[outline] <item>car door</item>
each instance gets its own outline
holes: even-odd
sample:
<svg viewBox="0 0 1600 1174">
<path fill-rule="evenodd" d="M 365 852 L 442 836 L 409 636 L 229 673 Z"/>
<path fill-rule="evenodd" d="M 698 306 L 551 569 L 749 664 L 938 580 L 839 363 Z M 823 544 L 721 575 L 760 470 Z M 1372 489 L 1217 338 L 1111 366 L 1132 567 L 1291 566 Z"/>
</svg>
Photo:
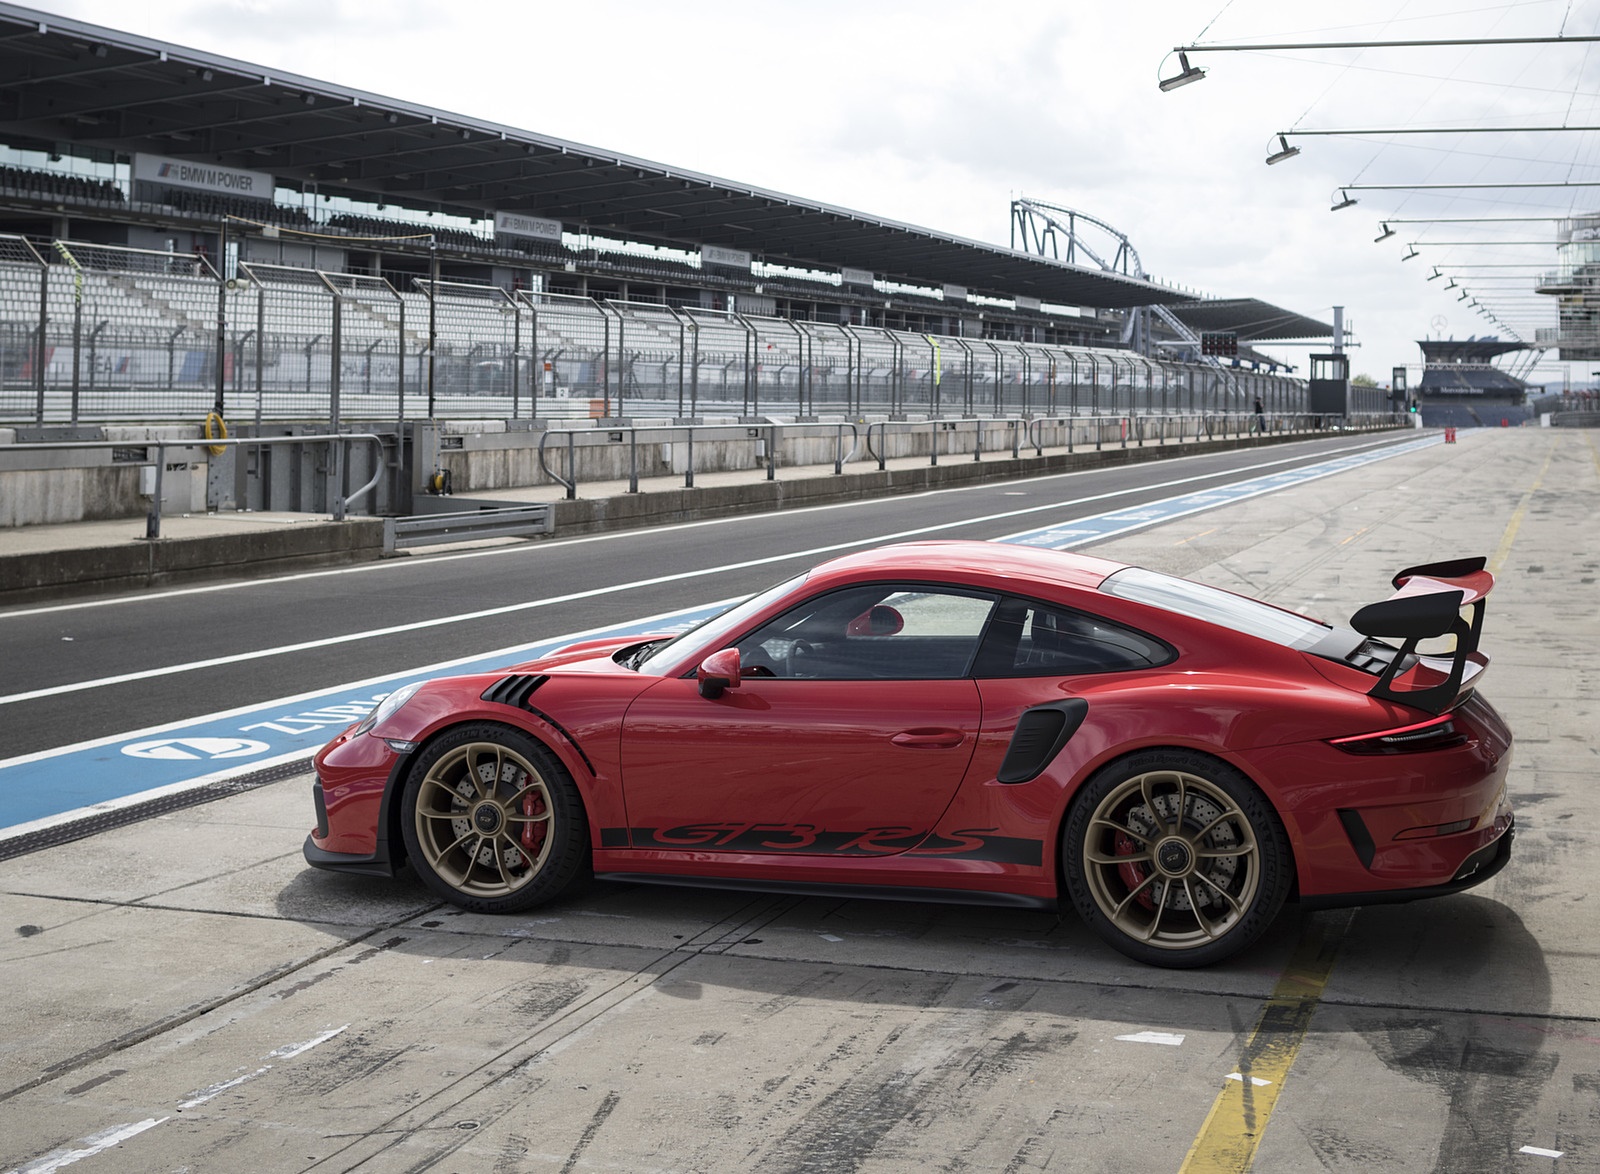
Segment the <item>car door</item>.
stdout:
<svg viewBox="0 0 1600 1174">
<path fill-rule="evenodd" d="M 702 696 L 693 677 L 665 678 L 636 698 L 624 718 L 621 757 L 632 847 L 691 852 L 882 855 L 905 851 L 926 837 L 952 799 L 974 751 L 981 720 L 981 699 L 969 670 L 995 601 L 988 595 L 914 584 L 872 584 L 815 596 L 739 640 L 742 681 L 713 699 Z"/>
</svg>

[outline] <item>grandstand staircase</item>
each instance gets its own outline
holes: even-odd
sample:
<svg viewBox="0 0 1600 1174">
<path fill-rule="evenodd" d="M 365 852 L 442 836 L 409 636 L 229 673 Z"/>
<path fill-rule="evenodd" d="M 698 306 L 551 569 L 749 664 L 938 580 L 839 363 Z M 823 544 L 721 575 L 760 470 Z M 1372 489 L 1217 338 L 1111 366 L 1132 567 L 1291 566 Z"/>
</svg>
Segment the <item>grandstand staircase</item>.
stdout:
<svg viewBox="0 0 1600 1174">
<path fill-rule="evenodd" d="M 105 277 L 109 285 L 129 297 L 145 310 L 161 319 L 160 325 L 169 330 L 200 326 L 214 330 L 214 321 L 202 324 L 192 321 L 188 316 L 165 299 L 139 285 L 132 276 L 120 273 L 106 273 Z"/>
<path fill-rule="evenodd" d="M 352 310 L 369 324 L 386 334 L 394 334 L 401 327 L 398 313 L 391 315 L 384 307 L 353 298 L 347 298 L 344 303 L 346 310 Z M 427 343 L 426 318 L 421 319 L 424 324 L 423 329 L 416 329 L 412 315 L 408 315 L 407 327 L 405 331 L 405 340 L 408 346 L 424 347 Z"/>
</svg>

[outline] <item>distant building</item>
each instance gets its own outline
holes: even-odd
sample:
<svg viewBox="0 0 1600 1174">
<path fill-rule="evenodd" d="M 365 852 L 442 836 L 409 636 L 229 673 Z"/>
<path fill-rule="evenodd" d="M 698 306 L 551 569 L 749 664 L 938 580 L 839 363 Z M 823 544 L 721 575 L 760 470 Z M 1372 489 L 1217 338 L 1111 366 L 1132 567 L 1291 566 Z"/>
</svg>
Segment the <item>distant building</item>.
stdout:
<svg viewBox="0 0 1600 1174">
<path fill-rule="evenodd" d="M 1558 270 L 1540 277 L 1536 291 L 1559 299 L 1559 327 L 1539 329 L 1535 335 L 1538 346 L 1558 348 L 1558 357 L 1565 361 L 1593 362 L 1600 359 L 1600 211 L 1560 222 L 1557 246 Z"/>
<path fill-rule="evenodd" d="M 1521 423 L 1528 415 L 1526 406 L 1528 383 L 1493 363 L 1501 355 L 1528 351 L 1527 343 L 1489 338 L 1419 340 L 1424 360 L 1422 379 L 1415 389 L 1424 425 L 1466 427 Z"/>
</svg>

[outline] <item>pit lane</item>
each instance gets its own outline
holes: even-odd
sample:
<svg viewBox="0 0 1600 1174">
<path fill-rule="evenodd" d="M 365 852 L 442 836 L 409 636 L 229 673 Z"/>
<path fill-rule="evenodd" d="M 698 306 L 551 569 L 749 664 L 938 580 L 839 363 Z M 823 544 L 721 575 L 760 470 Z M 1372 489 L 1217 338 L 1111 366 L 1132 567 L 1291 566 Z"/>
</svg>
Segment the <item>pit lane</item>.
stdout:
<svg viewBox="0 0 1600 1174">
<path fill-rule="evenodd" d="M 0 1168 L 103 1169 L 906 1170 L 1215 1170 L 1325 1170 L 1579 1170 L 1600 1168 L 1600 1036 L 1592 805 L 1600 636 L 1594 605 L 1600 453 L 1583 433 L 1481 433 L 1102 542 L 1091 549 L 1337 618 L 1381 595 L 1399 566 L 1458 554 L 1487 553 L 1500 575 L 1483 638 L 1494 663 L 1484 688 L 1519 736 L 1511 783 L 1521 831 L 1510 866 L 1482 888 L 1436 902 L 1326 914 L 1285 913 L 1262 942 L 1223 966 L 1192 973 L 1140 968 L 1103 949 L 1072 915 L 614 885 L 519 918 L 481 918 L 436 905 L 417 884 L 311 873 L 298 857 L 310 810 L 304 776 L 0 864 L 10 1011 L 0 1046 Z M 1291 1015 L 1257 1030 L 1289 983 Z"/>
</svg>

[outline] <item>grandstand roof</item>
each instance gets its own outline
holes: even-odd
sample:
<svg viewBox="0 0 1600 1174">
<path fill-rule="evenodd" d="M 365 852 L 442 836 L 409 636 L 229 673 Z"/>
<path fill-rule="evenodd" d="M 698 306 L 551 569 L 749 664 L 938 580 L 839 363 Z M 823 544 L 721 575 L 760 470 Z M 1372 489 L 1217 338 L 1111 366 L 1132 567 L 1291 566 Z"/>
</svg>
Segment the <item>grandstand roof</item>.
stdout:
<svg viewBox="0 0 1600 1174">
<path fill-rule="evenodd" d="M 1502 340 L 1497 338 L 1469 339 L 1465 340 L 1445 339 L 1419 340 L 1418 345 L 1422 349 L 1425 363 L 1443 362 L 1450 363 L 1487 363 L 1502 354 L 1529 349 L 1527 343 L 1515 340 Z"/>
<path fill-rule="evenodd" d="M 1245 298 L 1188 302 L 1168 306 L 1173 314 L 1196 332 L 1234 332 L 1243 341 L 1259 342 L 1326 338 L 1333 334 L 1333 326 L 1256 299 Z"/>
<path fill-rule="evenodd" d="M 376 196 L 476 217 L 502 210 L 561 220 L 568 228 L 624 234 L 633 239 L 724 246 L 773 260 L 871 269 L 880 276 L 924 285 L 961 284 L 975 291 L 1029 296 L 1053 303 L 1114 308 L 1184 301 L 1191 296 L 1151 282 L 1052 260 L 507 126 L 327 83 L 2 2 L 0 5 L 0 133 L 55 149 L 69 145 L 155 154 L 273 174 L 280 183 L 368 200 Z"/>
</svg>

